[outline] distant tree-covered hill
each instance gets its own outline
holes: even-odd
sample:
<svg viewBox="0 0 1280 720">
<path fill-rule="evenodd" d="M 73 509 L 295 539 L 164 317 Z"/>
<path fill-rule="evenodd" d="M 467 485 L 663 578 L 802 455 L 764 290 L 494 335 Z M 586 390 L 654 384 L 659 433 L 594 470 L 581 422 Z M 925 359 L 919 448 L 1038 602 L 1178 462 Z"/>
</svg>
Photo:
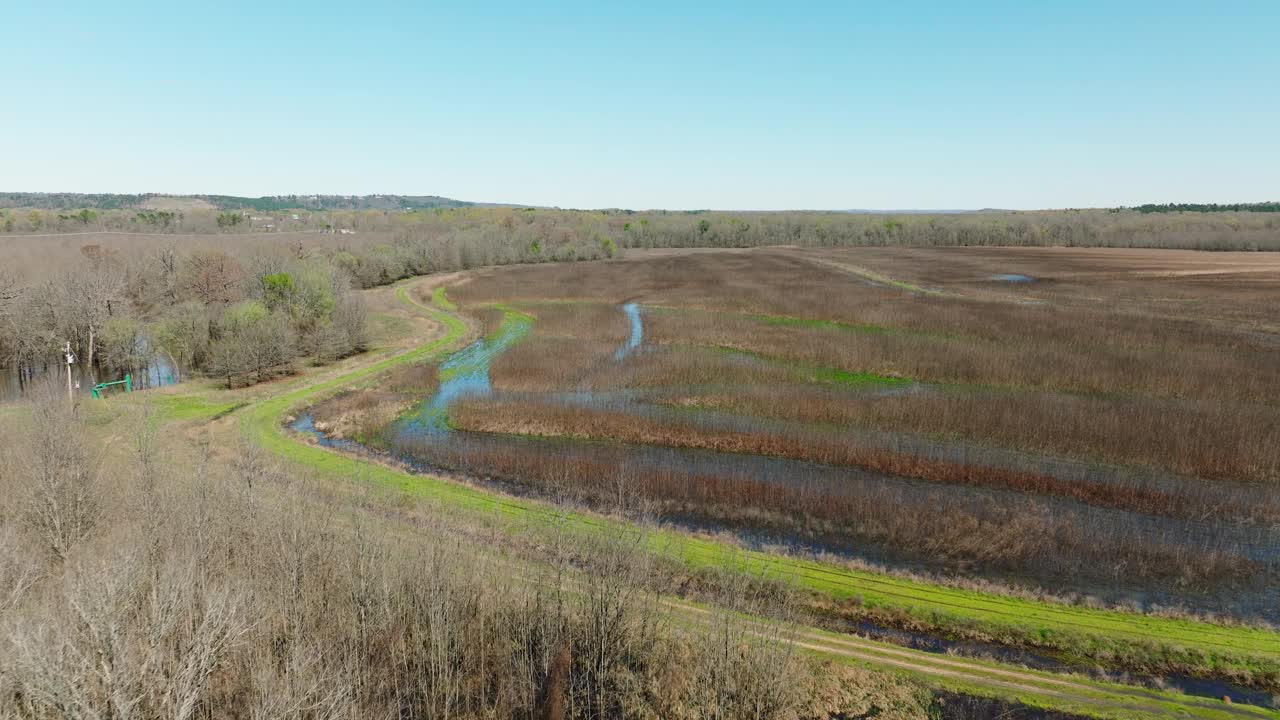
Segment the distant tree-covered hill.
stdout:
<svg viewBox="0 0 1280 720">
<path fill-rule="evenodd" d="M 255 198 L 215 195 L 199 195 L 194 197 L 210 202 L 220 209 L 248 209 L 270 211 L 293 209 L 322 210 L 407 210 L 462 207 L 472 206 L 474 203 L 436 196 L 373 195 L 357 196 L 329 195 L 300 195 L 268 196 Z"/>
<path fill-rule="evenodd" d="M 257 198 L 219 195 L 169 195 L 158 193 L 132 194 L 104 194 L 0 192 L 0 208 L 33 208 L 49 210 L 93 209 L 106 210 L 142 208 L 149 202 L 158 199 L 171 198 L 206 202 L 218 209 L 273 211 L 292 209 L 321 210 L 407 210 L 466 207 L 477 204 L 438 196 L 373 195 L 357 196 L 333 195 L 292 195 L 266 196 Z"/>
</svg>

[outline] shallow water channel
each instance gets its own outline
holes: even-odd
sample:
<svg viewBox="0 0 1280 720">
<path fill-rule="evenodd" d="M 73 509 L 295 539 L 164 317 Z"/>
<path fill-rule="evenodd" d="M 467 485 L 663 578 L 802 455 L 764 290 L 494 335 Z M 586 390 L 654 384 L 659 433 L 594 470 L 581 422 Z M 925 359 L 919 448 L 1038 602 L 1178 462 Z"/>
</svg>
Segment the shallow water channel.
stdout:
<svg viewBox="0 0 1280 720">
<path fill-rule="evenodd" d="M 402 437 L 424 434 L 431 435 L 447 435 L 451 430 L 448 420 L 448 409 L 454 402 L 465 397 L 483 397 L 493 394 L 490 371 L 493 358 L 527 336 L 532 329 L 533 319 L 524 314 L 508 313 L 499 328 L 490 335 L 479 339 L 447 358 L 439 367 L 440 385 L 434 394 L 394 424 L 391 429 L 392 435 Z"/>
<path fill-rule="evenodd" d="M 614 354 L 614 359 L 619 361 L 624 359 L 638 348 L 643 341 L 643 323 L 640 313 L 639 305 L 634 302 L 623 304 L 622 308 L 628 319 L 630 328 L 628 339 Z"/>
</svg>

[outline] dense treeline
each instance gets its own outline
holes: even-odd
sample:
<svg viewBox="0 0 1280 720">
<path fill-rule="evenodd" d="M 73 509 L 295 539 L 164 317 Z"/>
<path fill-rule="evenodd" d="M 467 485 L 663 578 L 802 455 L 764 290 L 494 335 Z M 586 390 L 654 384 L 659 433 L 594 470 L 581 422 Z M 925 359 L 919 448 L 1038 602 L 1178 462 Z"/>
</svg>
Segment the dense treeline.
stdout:
<svg viewBox="0 0 1280 720">
<path fill-rule="evenodd" d="M 730 247 L 793 245 L 817 247 L 888 246 L 1040 246 L 1176 248 L 1211 250 L 1280 250 L 1280 214 L 1165 216 L 1101 211 L 890 216 L 808 212 L 772 213 L 599 212 L 528 209 L 470 208 L 457 210 L 394 214 L 348 213 L 331 215 L 334 223 L 367 231 L 390 230 L 398 247 L 445 241 L 504 248 L 503 252 L 540 260 L 547 258 L 550 247 L 563 254 L 571 248 L 582 254 L 610 248 Z"/>
<path fill-rule="evenodd" d="M 0 192 L 0 208 L 75 211 L 85 209 L 106 210 L 153 209 L 146 206 L 152 202 L 185 204 L 206 203 L 219 210 L 287 211 L 292 210 L 324 211 L 329 210 L 415 210 L 483 206 L 492 204 L 468 202 L 435 195 L 423 196 L 388 194 L 362 195 L 301 195 L 295 194 L 253 197 L 210 194 L 176 195 L 160 194 Z M 1179 212 L 1280 212 L 1280 201 L 1246 203 L 1148 203 L 1130 208 L 1122 207 L 1110 210 L 1116 212 L 1131 210 L 1142 213 Z M 980 211 L 988 215 L 992 211 Z"/>
<path fill-rule="evenodd" d="M 985 246 L 1135 247 L 1216 250 L 1280 250 L 1280 215 L 1172 217 L 1098 211 L 1060 211 L 1055 212 L 888 216 L 820 213 L 772 213 L 742 214 L 710 213 L 698 216 L 661 214 L 611 219 L 611 226 L 619 228 L 624 247 L 746 247 L 783 244 L 826 247 L 857 246 L 920 246 L 924 247 Z"/>
<path fill-rule="evenodd" d="M 258 251 L 234 256 L 219 250 L 180 251 L 172 244 L 131 256 L 90 245 L 82 248 L 82 259 L 43 281 L 24 285 L 11 275 L 0 276 L 0 350 L 4 363 L 21 366 L 43 363 L 68 340 L 85 367 L 115 377 L 138 372 L 161 360 L 180 370 L 203 372 L 227 379 L 228 385 L 245 379 L 259 380 L 301 358 L 326 361 L 363 350 L 366 345 L 365 310 L 347 272 L 322 254 L 289 255 L 281 252 Z"/>
<path fill-rule="evenodd" d="M 570 224 L 567 215 L 507 212 L 494 215 L 493 211 L 470 210 L 441 213 L 413 214 L 414 222 L 394 232 L 387 241 L 374 234 L 375 241 L 354 240 L 334 249 L 332 255 L 334 263 L 345 268 L 366 288 L 408 277 L 434 272 L 519 263 L 564 262 L 612 258 L 620 253 L 619 243 L 607 225 L 582 216 Z"/>
<path fill-rule="evenodd" d="M 518 262 L 567 261 L 611 257 L 619 250 L 610 238 L 592 233 L 581 243 L 573 233 L 550 236 L 517 233 L 513 225 L 432 214 L 434 222 L 327 247 L 313 240 L 344 236 L 294 234 L 295 243 L 185 243 L 159 234 L 157 242 L 116 248 L 94 242 L 82 246 L 77 257 L 65 261 L 41 280 L 31 281 L 8 272 L 0 282 L 0 366 L 46 362 L 67 340 L 88 367 L 102 367 L 116 376 L 145 367 L 161 355 L 177 367 L 223 378 L 230 384 L 262 379 L 300 359 L 326 361 L 365 349 L 365 309 L 352 288 L 383 285 L 412 275 Z"/>
<path fill-rule="evenodd" d="M 38 210 L 0 213 L 0 228 L 24 221 L 30 229 L 121 228 L 132 232 L 145 225 L 158 232 L 132 235 L 133 243 L 118 251 L 107 234 L 84 246 L 79 258 L 56 261 L 51 278 L 20 283 L 11 277 L 0 298 L 0 362 L 14 365 L 47 357 L 69 339 L 91 366 L 96 356 L 110 369 L 123 371 L 145 361 L 148 353 L 164 352 L 180 367 L 210 373 L 229 380 L 260 378 L 298 358 L 334 359 L 364 346 L 363 311 L 347 286 L 371 287 L 426 273 L 514 263 L 559 262 L 613 257 L 628 248 L 798 246 L 1008 246 L 1147 247 L 1224 250 L 1280 250 L 1280 213 L 1218 213 L 1193 216 L 1102 212 L 1005 213 L 898 217 L 833 213 L 697 213 L 557 210 L 473 207 L 410 212 L 356 211 L 288 214 L 296 233 L 253 233 L 255 220 L 235 212 L 95 211 L 53 214 Z M 39 260 L 33 267 L 49 275 L 48 238 L 11 239 L 10 258 L 24 250 Z M 254 242 L 228 241 L 249 231 Z M 275 236 L 291 242 L 257 242 Z"/>
<path fill-rule="evenodd" d="M 1280 202 L 1260 202 L 1258 203 L 1232 203 L 1228 204 L 1208 203 L 1184 203 L 1146 204 L 1133 208 L 1139 213 L 1190 212 L 1280 212 Z"/>
<path fill-rule="evenodd" d="M 89 208 L 94 209 L 123 209 L 139 207 L 152 196 L 148 194 L 114 194 L 68 193 L 0 192 L 0 207 L 14 208 L 68 210 Z"/>
<path fill-rule="evenodd" d="M 1178 248 L 1210 250 L 1280 250 L 1280 212 L 1247 211 L 1180 214 L 1117 210 L 970 213 L 942 215 L 886 215 L 821 212 L 750 212 L 586 211 L 522 208 L 467 207 L 420 210 L 341 210 L 285 212 L 261 218 L 245 211 L 189 210 L 181 211 L 0 209 L 0 231 L 17 234 L 95 231 L 181 233 L 252 233 L 288 231 L 370 234 L 436 239 L 478 234 L 502 243 L 509 251 L 537 256 L 551 246 L 600 246 L 606 239 L 619 247 L 742 247 L 789 244 L 812 246 L 1030 246 Z"/>
<path fill-rule="evenodd" d="M 126 209 L 85 207 L 72 208 L 23 207 L 0 209 L 0 233 L 25 234 L 45 234 L 106 232 L 196 234 L 223 232 L 245 233 L 271 231 L 336 231 L 323 213 L 302 212 L 284 213 L 279 216 L 255 216 L 247 209 L 220 210 L 195 208 L 169 209 L 130 208 Z"/>
</svg>

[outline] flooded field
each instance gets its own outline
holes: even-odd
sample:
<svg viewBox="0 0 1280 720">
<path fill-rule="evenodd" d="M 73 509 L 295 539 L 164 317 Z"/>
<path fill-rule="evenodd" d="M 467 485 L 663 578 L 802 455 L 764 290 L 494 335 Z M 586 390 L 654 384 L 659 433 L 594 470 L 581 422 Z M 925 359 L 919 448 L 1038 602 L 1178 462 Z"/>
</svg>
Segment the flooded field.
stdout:
<svg viewBox="0 0 1280 720">
<path fill-rule="evenodd" d="M 0 403 L 16 401 L 24 397 L 38 384 L 52 382 L 64 389 L 67 381 L 65 364 L 52 360 L 46 363 L 17 366 L 0 367 Z M 142 389 L 168 386 L 180 381 L 181 373 L 177 367 L 163 358 L 157 358 L 152 363 L 133 372 L 128 373 L 135 389 Z M 123 380 L 126 373 L 106 371 L 77 364 L 72 366 L 71 382 L 75 391 L 88 395 L 97 383 Z"/>
<path fill-rule="evenodd" d="M 874 287 L 796 252 L 764 251 L 725 257 L 635 260 L 578 268 L 518 268 L 485 272 L 448 295 L 465 312 L 502 310 L 497 327 L 438 365 L 438 386 L 364 440 L 422 470 L 448 469 L 516 491 L 626 512 L 643 511 L 680 525 L 739 533 L 746 541 L 837 553 L 939 572 L 958 572 L 1129 601 L 1277 619 L 1273 590 L 1280 561 L 1280 508 L 1275 505 L 1277 408 L 1258 403 L 1226 405 L 1222 400 L 1246 389 L 1211 385 L 1201 373 L 1222 365 L 1248 365 L 1273 339 L 1240 329 L 1152 312 L 1146 299 L 1117 314 L 1107 307 L 1077 305 L 1078 290 L 1068 282 L 1036 283 L 1046 307 L 1000 303 L 938 277 L 929 280 L 948 294 L 918 293 L 883 281 Z M 1189 291 L 1201 294 L 1200 315 L 1215 301 L 1215 286 L 1131 273 L 1122 285 L 1128 298 Z M 1214 450 L 1215 418 L 1252 419 L 1254 431 Z M 293 426 L 351 450 L 350 439 L 325 434 L 326 418 L 304 415 Z M 1189 358 L 1173 372 L 1154 358 L 1170 352 Z M 1273 368 L 1244 381 L 1280 385 Z M 1148 364 L 1144 348 L 1165 328 Z M 880 266 L 875 273 L 889 279 L 903 269 Z M 1126 434 L 1108 439 L 1105 430 L 1124 426 Z"/>
</svg>

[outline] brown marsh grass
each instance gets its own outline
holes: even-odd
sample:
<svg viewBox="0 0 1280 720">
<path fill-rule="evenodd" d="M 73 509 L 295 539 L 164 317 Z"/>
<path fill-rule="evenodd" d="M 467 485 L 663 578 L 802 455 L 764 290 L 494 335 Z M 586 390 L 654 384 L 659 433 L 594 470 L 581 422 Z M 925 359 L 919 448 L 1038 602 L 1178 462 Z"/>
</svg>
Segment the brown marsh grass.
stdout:
<svg viewBox="0 0 1280 720">
<path fill-rule="evenodd" d="M 989 385 L 1088 394 L 1137 395 L 1158 398 L 1208 398 L 1252 402 L 1280 388 L 1280 364 L 1273 361 L 1278 348 L 1217 346 L 1213 337 L 1177 346 L 1173 333 L 1150 345 L 1141 345 L 1141 338 L 1121 333 L 1073 332 L 1055 320 L 1063 311 L 1027 307 L 1018 321 L 1026 326 L 1049 329 L 1045 337 L 989 337 L 955 334 L 962 326 L 951 326 L 951 334 L 904 331 L 893 325 L 834 327 L 787 325 L 778 320 L 711 312 L 650 312 L 646 329 L 655 343 L 694 344 L 742 349 L 804 364 L 907 377 L 924 382 Z"/>
<path fill-rule="evenodd" d="M 970 390 L 850 403 L 840 397 L 821 398 L 821 385 L 796 394 L 816 401 L 805 407 L 776 407 L 781 416 L 925 433 L 1069 455 L 1080 459 L 1139 464 L 1221 480 L 1273 482 L 1280 478 L 1279 333 L 1266 330 L 1280 278 L 1271 256 L 1128 250 L 883 249 L 769 250 L 639 258 L 581 266 L 524 267 L 487 271 L 455 293 L 462 301 L 522 300 L 546 305 L 546 299 L 642 304 L 647 344 L 732 347 L 765 355 L 782 362 L 902 377 L 924 382 L 970 386 Z M 639 354 L 620 368 L 598 363 L 603 351 L 595 344 L 574 358 L 563 347 L 531 345 L 498 362 L 511 387 L 552 389 L 556 382 L 536 380 L 550 366 L 597 367 L 580 383 L 593 389 L 698 385 L 740 387 L 747 397 L 753 387 L 795 386 L 798 379 L 784 368 L 746 365 L 680 351 Z M 958 295 L 936 296 L 877 286 L 811 258 L 857 261 L 888 276 L 952 289 Z M 598 337 L 626 332 L 623 314 L 593 309 L 591 318 L 547 317 L 565 337 Z M 968 287 L 1000 285 L 989 277 L 1007 271 L 1027 273 L 1043 281 L 999 293 L 1034 293 L 1041 305 L 962 295 Z M 716 402 L 732 408 L 732 390 Z M 764 410 L 759 400 L 740 405 Z"/>
<path fill-rule="evenodd" d="M 1132 398 L 1085 397 L 1046 393 L 998 392 L 957 389 L 925 390 L 893 394 L 866 393 L 854 399 L 819 388 L 775 388 L 729 392 L 689 392 L 670 400 L 671 404 L 800 423 L 914 433 L 949 439 L 965 440 L 1114 464 L 1160 468 L 1181 474 L 1251 486 L 1274 483 L 1280 476 L 1280 415 L 1272 407 L 1238 406 L 1209 402 L 1154 403 Z M 1259 507 L 1262 516 L 1275 518 L 1280 494 L 1271 493 L 1271 508 Z M 1223 495 L 1230 495 L 1230 485 L 1218 488 Z"/>
<path fill-rule="evenodd" d="M 1245 577 L 1257 567 L 1232 550 L 1234 523 L 1272 523 L 1279 513 L 1271 488 L 1280 477 L 1280 366 L 1275 361 L 1280 335 L 1267 310 L 1280 274 L 1274 259 L 1152 251 L 1082 252 L 1059 249 L 774 249 L 748 251 L 634 254 L 616 262 L 481 270 L 449 295 L 465 309 L 506 303 L 538 316 L 532 336 L 493 363 L 495 398 L 465 400 L 450 411 L 455 425 L 470 431 L 552 437 L 575 452 L 563 460 L 521 446 L 483 443 L 446 460 L 554 495 L 564 487 L 596 504 L 612 503 L 626 485 L 668 513 L 739 528 L 874 543 L 904 557 L 1055 578 L 1125 566 L 1161 589 Z M 935 505 L 905 507 L 893 492 L 860 492 L 795 478 L 795 484 L 650 467 L 634 471 L 604 450 L 612 441 L 809 461 L 870 472 L 884 484 L 926 482 L 939 492 Z M 626 301 L 640 304 L 645 344 L 621 360 L 611 354 L 627 337 Z M 570 404 L 528 393 L 615 391 L 607 405 L 594 406 L 588 394 Z M 1192 527 L 1197 532 L 1174 542 L 1146 529 Z M 1019 285 L 991 279 L 1001 273 L 1025 273 L 1038 281 Z M 867 440 L 881 435 L 911 438 L 905 445 Z M 874 375 L 900 379 L 899 386 L 876 385 Z M 632 406 L 637 401 L 670 406 L 672 411 Z M 1006 506 L 973 511 L 998 496 Z M 426 457 L 456 451 L 423 446 Z M 1070 519 L 1076 509 L 1090 520 Z"/>
<path fill-rule="evenodd" d="M 491 370 L 492 380 L 495 387 L 503 390 L 548 392 L 578 389 L 586 383 L 594 368 L 611 359 L 617 346 L 616 342 L 558 336 L 549 336 L 536 326 L 532 337 L 526 339 L 507 352 L 494 359 Z"/>
<path fill-rule="evenodd" d="M 1065 498 L 1088 504 L 1150 514 L 1192 519 L 1211 518 L 1231 520 L 1244 518 L 1273 523 L 1280 514 L 1274 502 L 1259 504 L 1254 496 L 1235 497 L 1231 492 L 1218 492 L 1214 498 L 1146 484 L 1060 479 L 1052 474 L 929 458 L 888 449 L 856 445 L 841 439 L 838 434 L 706 428 L 695 421 L 663 420 L 641 417 L 635 413 L 523 401 L 470 400 L 459 403 L 451 412 L 456 427 L 469 431 L 548 437 L 571 437 L 775 457 L 855 468 L 882 475 L 954 485 L 997 488 Z"/>
<path fill-rule="evenodd" d="M 841 489 L 799 478 L 783 484 L 725 473 L 690 473 L 677 467 L 629 469 L 625 448 L 609 445 L 584 445 L 573 451 L 537 451 L 528 447 L 485 442 L 468 447 L 465 441 L 443 446 L 425 441 L 401 440 L 401 449 L 420 459 L 527 488 L 552 497 L 568 498 L 608 509 L 644 502 L 663 517 L 693 519 L 739 529 L 764 530 L 844 547 L 878 546 L 892 558 L 913 560 L 948 569 L 1011 572 L 1045 581 L 1069 577 L 1116 582 L 1158 581 L 1187 589 L 1244 581 L 1260 569 L 1245 557 L 1189 543 L 1172 544 L 1139 540 L 1118 527 L 1098 527 L 1029 499 L 1016 503 L 974 496 L 961 504 L 936 494 L 931 501 L 889 490 Z M 515 418 L 510 424 L 489 423 L 489 429 L 536 433 L 530 422 Z M 456 422 L 467 425 L 467 409 L 482 400 L 466 403 Z M 608 424 L 595 415 L 596 426 Z"/>
<path fill-rule="evenodd" d="M 384 375 L 379 384 L 381 388 L 394 393 L 416 394 L 421 396 L 425 396 L 435 391 L 439 387 L 438 366 L 434 363 L 423 362 L 399 365 Z"/>
<path fill-rule="evenodd" d="M 420 398 L 413 395 L 370 389 L 357 389 L 343 392 L 314 405 L 309 411 L 313 414 L 316 429 L 334 437 L 353 439 L 370 439 L 376 437 L 377 433 L 414 405 Z"/>
</svg>

